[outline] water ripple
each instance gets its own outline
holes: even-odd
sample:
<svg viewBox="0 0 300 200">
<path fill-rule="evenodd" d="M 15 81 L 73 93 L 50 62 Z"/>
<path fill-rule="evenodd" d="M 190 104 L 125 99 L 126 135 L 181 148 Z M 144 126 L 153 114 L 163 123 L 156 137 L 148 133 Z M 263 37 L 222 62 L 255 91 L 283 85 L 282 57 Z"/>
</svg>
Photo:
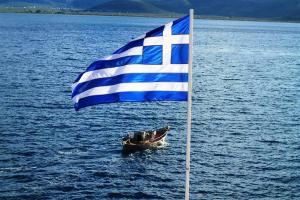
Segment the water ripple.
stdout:
<svg viewBox="0 0 300 200">
<path fill-rule="evenodd" d="M 50 15 L 0 14 L 0 35 L 1 39 L 0 76 L 0 199 L 184 199 L 185 178 L 186 102 L 120 103 L 94 106 L 75 113 L 71 99 L 71 85 L 77 75 L 81 72 L 92 62 L 112 52 L 128 41 L 128 38 L 135 37 L 171 20 L 156 18 Z M 211 20 L 195 20 L 193 112 L 191 155 L 191 199 L 300 199 L 299 184 L 300 153 L 299 64 L 300 28 L 299 24 L 282 23 Z M 121 136 L 133 131 L 159 128 L 168 124 L 172 127 L 167 139 L 169 144 L 163 149 L 125 154 L 121 149 Z"/>
</svg>

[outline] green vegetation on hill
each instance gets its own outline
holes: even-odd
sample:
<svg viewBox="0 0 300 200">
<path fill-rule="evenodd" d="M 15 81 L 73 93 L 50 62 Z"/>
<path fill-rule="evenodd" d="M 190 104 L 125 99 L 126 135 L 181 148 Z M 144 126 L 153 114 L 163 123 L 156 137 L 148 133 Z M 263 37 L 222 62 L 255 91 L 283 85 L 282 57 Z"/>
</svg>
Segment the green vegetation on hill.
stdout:
<svg viewBox="0 0 300 200">
<path fill-rule="evenodd" d="M 88 9 L 88 10 L 92 11 L 107 12 L 116 12 L 129 13 L 127 12 L 136 13 L 162 13 L 167 12 L 149 3 L 144 1 L 127 0 L 125 1 L 113 0 L 101 4 L 92 8 Z"/>
<path fill-rule="evenodd" d="M 34 8 L 36 7 L 46 9 L 50 8 L 53 9 L 59 8 L 60 9 L 74 9 L 78 12 L 85 13 L 102 13 L 107 14 L 115 13 L 127 15 L 138 15 L 142 14 L 153 15 L 161 15 L 180 14 L 187 13 L 189 8 L 194 8 L 197 15 L 206 16 L 219 16 L 225 18 L 249 18 L 288 21 L 300 21 L 300 0 L 0 0 L 0 7 L 10 8 L 21 7 Z"/>
<path fill-rule="evenodd" d="M 110 0 L 112 1 L 104 2 L 90 9 L 91 11 L 112 12 L 151 13 L 188 13 L 189 8 L 194 8 L 196 14 L 201 15 L 212 16 L 235 17 L 257 18 L 264 19 L 289 20 L 300 20 L 300 0 L 163 0 L 165 1 L 157 0 Z"/>
<path fill-rule="evenodd" d="M 0 6 L 5 7 L 24 7 L 28 6 L 32 7 L 33 6 L 43 7 L 60 8 L 70 8 L 85 9 L 93 7 L 110 0 L 0 0 Z"/>
</svg>

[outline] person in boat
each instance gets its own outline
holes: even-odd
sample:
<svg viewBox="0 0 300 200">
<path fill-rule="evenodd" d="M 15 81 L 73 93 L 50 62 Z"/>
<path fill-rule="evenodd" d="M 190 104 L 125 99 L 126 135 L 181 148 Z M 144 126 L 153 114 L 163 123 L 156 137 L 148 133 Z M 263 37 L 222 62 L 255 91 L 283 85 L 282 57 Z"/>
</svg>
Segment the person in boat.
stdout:
<svg viewBox="0 0 300 200">
<path fill-rule="evenodd" d="M 145 131 L 142 131 L 134 133 L 134 141 L 141 143 L 145 141 L 146 139 L 146 132 Z"/>
<path fill-rule="evenodd" d="M 150 136 L 150 140 L 154 140 L 156 135 L 156 131 L 152 131 L 154 132 L 151 132 Z"/>
</svg>

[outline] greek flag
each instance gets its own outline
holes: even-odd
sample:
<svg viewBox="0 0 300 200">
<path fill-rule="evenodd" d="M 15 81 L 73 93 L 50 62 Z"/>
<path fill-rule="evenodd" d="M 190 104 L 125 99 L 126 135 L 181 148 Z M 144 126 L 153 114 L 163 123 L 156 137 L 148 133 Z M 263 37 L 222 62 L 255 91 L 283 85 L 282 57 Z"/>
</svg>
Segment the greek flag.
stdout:
<svg viewBox="0 0 300 200">
<path fill-rule="evenodd" d="M 102 103 L 123 102 L 163 101 L 187 101 L 188 91 L 188 62 L 189 40 L 189 15 L 181 18 L 153 30 L 140 37 L 135 39 L 119 49 L 109 56 L 94 62 L 87 68 L 85 72 L 81 73 L 72 85 L 72 98 L 76 111 L 84 107 Z"/>
</svg>

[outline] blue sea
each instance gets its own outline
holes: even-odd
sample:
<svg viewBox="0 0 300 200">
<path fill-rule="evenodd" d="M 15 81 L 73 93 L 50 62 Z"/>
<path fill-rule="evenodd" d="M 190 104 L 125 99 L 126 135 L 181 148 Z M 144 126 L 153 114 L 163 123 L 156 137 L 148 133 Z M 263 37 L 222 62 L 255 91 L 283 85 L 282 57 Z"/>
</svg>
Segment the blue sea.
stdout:
<svg viewBox="0 0 300 200">
<path fill-rule="evenodd" d="M 173 19 L 133 17 L 88 16 L 12 14 L 0 14 L 0 199 L 168 199 L 184 199 L 185 174 L 186 102 L 115 103 L 93 106 L 75 112 L 71 98 L 71 85 L 79 73 L 85 70 L 90 63 L 112 52 L 134 38 Z M 193 120 L 192 127 L 190 196 L 192 200 L 209 199 L 300 199 L 300 24 L 290 23 L 210 20 L 200 20 L 195 20 L 193 82 Z M 168 145 L 163 149 L 125 154 L 122 152 L 121 139 L 123 135 L 133 131 L 159 128 L 169 124 L 172 128 L 167 138 Z"/>
</svg>

